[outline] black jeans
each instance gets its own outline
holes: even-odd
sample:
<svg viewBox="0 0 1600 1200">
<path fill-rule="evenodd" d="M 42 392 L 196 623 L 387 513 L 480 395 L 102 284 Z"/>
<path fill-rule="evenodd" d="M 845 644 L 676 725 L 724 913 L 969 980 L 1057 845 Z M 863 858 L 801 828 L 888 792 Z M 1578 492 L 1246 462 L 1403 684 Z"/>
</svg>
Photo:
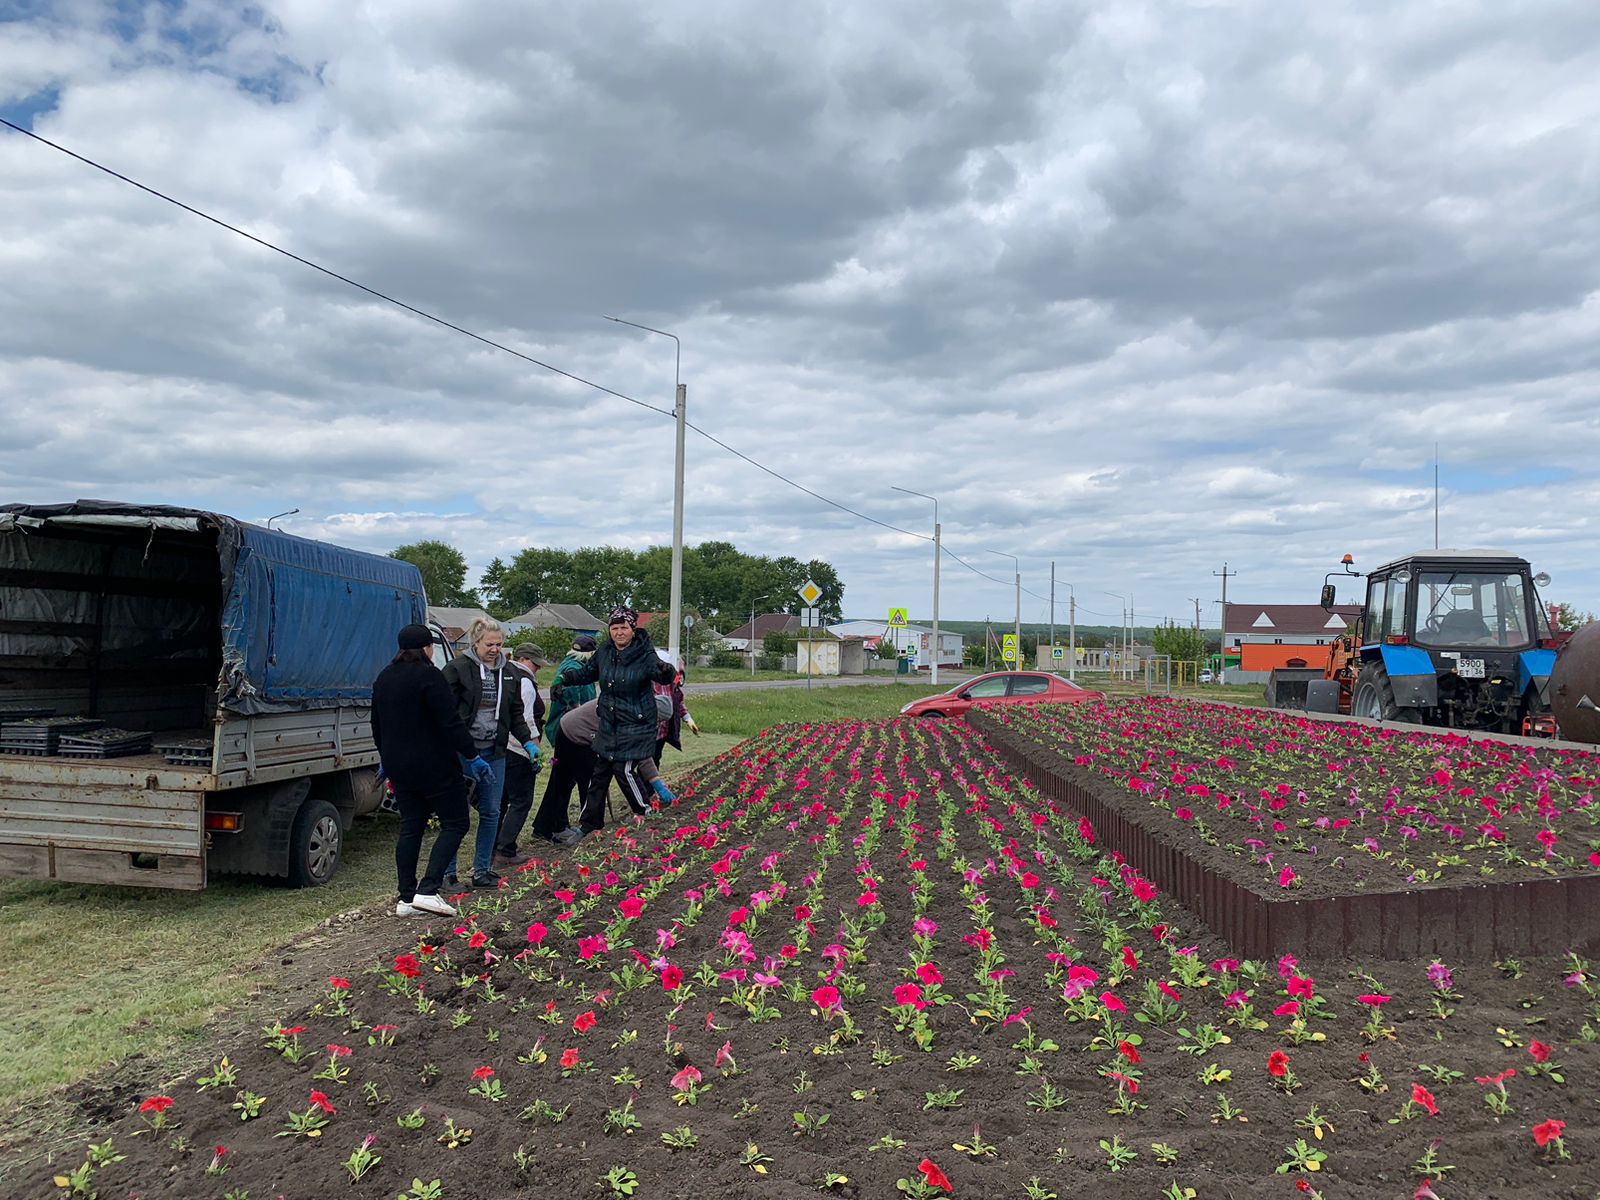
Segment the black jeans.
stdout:
<svg viewBox="0 0 1600 1200">
<path fill-rule="evenodd" d="M 586 787 L 593 769 L 593 754 L 590 748 L 569 740 L 558 731 L 555 735 L 545 793 L 532 825 L 533 835 L 547 839 L 568 828 L 572 791 Z"/>
<path fill-rule="evenodd" d="M 496 843 L 496 852 L 507 857 L 517 852 L 517 842 L 532 808 L 537 772 L 532 762 L 519 755 L 507 752 L 506 781 L 503 795 L 499 830 Z"/>
<path fill-rule="evenodd" d="M 581 826 L 588 832 L 604 828 L 606 806 L 611 780 L 616 779 L 632 812 L 641 814 L 649 812 L 652 793 L 638 773 L 638 760 L 614 760 L 595 755 L 593 767 L 585 793 L 580 819 Z"/>
<path fill-rule="evenodd" d="M 459 777 L 441 790 L 427 793 L 396 788 L 395 799 L 401 818 L 401 829 L 397 840 L 395 856 L 400 900 L 410 902 L 419 891 L 425 895 L 438 895 L 444 873 L 448 870 L 469 827 L 469 814 L 465 780 Z M 419 885 L 416 875 L 426 825 L 429 815 L 438 815 L 440 828 L 429 856 L 426 874 Z"/>
</svg>

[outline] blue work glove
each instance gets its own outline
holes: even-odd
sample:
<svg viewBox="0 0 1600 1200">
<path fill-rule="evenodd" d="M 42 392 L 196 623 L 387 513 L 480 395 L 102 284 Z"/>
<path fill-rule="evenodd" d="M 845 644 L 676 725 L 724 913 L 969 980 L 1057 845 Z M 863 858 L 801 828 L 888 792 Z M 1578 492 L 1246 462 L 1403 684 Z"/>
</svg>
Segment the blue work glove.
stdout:
<svg viewBox="0 0 1600 1200">
<path fill-rule="evenodd" d="M 652 787 L 658 797 L 663 804 L 669 805 L 675 802 L 675 798 L 673 794 L 662 779 L 658 778 L 652 781 Z"/>
<path fill-rule="evenodd" d="M 533 763 L 537 764 L 540 756 L 540 747 L 538 741 L 531 740 L 524 743 L 524 747 L 527 752 L 530 759 Z"/>
<path fill-rule="evenodd" d="M 480 754 L 467 764 L 468 771 L 479 781 L 480 785 L 486 784 L 493 779 L 493 766 Z"/>
</svg>

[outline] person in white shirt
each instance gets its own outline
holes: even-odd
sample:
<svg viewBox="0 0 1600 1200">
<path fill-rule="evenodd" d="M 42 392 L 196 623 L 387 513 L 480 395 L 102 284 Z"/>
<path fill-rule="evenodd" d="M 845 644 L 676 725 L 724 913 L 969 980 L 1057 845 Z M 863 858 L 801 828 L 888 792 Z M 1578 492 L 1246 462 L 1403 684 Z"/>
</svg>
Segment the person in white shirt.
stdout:
<svg viewBox="0 0 1600 1200">
<path fill-rule="evenodd" d="M 518 851 L 517 843 L 532 808 L 536 781 L 542 758 L 529 755 L 525 747 L 508 744 L 506 780 L 502 813 L 493 862 L 496 869 L 508 869 L 520 866 L 529 860 L 529 856 Z M 524 717 L 538 742 L 543 724 L 546 705 L 537 685 L 537 671 L 549 663 L 546 657 L 533 643 L 524 643 L 513 650 L 512 661 L 519 677 L 520 695 Z"/>
</svg>

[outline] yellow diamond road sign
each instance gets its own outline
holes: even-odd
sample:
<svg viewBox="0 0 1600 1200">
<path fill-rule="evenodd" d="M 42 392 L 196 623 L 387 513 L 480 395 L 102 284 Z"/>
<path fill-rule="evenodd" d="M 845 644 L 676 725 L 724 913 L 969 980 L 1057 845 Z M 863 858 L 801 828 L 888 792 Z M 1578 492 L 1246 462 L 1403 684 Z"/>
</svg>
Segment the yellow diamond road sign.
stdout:
<svg viewBox="0 0 1600 1200">
<path fill-rule="evenodd" d="M 890 608 L 888 614 L 888 625 L 891 627 L 906 627 L 908 623 L 907 618 L 907 608 L 899 607 L 901 608 Z"/>
<path fill-rule="evenodd" d="M 807 580 L 798 590 L 799 597 L 809 606 L 815 606 L 823 594 L 821 589 L 812 580 Z"/>
</svg>

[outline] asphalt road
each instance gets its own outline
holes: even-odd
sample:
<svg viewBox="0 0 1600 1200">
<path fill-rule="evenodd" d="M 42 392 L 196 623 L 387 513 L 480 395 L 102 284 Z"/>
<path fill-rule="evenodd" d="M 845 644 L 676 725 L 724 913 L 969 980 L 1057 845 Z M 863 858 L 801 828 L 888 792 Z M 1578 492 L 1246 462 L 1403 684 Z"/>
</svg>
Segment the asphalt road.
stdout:
<svg viewBox="0 0 1600 1200">
<path fill-rule="evenodd" d="M 759 680 L 697 684 L 688 682 L 684 689 L 686 694 L 710 694 L 746 690 L 805 688 L 808 681 L 804 679 L 792 680 Z M 927 675 L 905 676 L 885 672 L 854 676 L 819 677 L 811 681 L 812 687 L 835 687 L 868 686 L 901 682 L 929 683 Z M 940 674 L 940 686 L 953 686 L 974 676 L 969 673 L 957 673 L 944 668 Z"/>
</svg>

